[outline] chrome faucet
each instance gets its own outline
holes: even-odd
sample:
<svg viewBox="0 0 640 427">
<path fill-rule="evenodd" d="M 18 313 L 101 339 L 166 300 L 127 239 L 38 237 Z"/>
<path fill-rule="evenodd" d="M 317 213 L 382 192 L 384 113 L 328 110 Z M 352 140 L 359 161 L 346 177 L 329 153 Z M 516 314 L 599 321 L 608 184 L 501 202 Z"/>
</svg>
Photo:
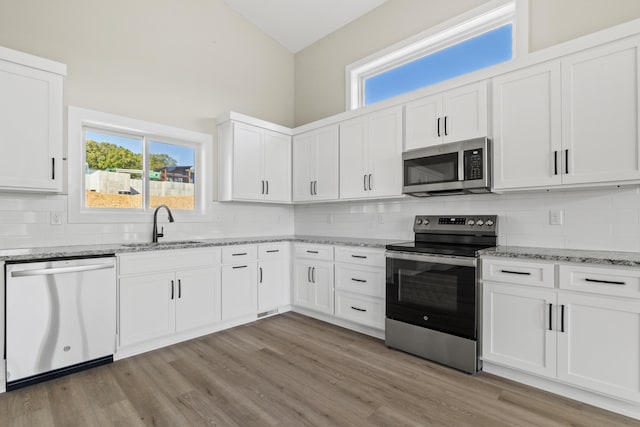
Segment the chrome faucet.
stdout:
<svg viewBox="0 0 640 427">
<path fill-rule="evenodd" d="M 168 218 L 169 222 L 174 223 L 174 218 L 168 206 L 163 204 L 157 206 L 154 212 L 153 223 L 152 242 L 157 244 L 159 238 L 164 236 L 163 231 L 163 227 L 161 227 L 161 230 L 158 234 L 157 227 L 157 215 L 160 208 L 165 208 L 168 213 Z"/>
</svg>

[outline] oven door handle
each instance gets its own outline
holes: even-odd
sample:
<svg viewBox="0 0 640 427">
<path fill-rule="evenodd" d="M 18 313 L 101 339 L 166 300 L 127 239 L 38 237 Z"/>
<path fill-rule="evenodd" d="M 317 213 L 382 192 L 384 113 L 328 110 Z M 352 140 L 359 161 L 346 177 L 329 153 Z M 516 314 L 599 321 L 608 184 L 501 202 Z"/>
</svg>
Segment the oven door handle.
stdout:
<svg viewBox="0 0 640 427">
<path fill-rule="evenodd" d="M 394 251 L 386 251 L 386 256 L 387 258 L 421 262 L 426 262 L 438 264 L 453 265 L 472 267 L 476 267 L 477 263 L 477 259 L 474 257 L 472 258 L 466 257 L 446 256 L 420 255 Z"/>
</svg>

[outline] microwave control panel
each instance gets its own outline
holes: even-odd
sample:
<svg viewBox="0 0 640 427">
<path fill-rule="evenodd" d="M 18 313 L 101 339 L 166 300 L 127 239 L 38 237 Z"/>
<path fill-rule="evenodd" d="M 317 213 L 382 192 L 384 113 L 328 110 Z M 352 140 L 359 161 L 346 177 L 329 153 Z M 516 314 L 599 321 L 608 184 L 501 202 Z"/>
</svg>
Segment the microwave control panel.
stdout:
<svg viewBox="0 0 640 427">
<path fill-rule="evenodd" d="M 472 180 L 483 179 L 483 149 L 479 148 L 464 151 L 464 180 Z"/>
</svg>

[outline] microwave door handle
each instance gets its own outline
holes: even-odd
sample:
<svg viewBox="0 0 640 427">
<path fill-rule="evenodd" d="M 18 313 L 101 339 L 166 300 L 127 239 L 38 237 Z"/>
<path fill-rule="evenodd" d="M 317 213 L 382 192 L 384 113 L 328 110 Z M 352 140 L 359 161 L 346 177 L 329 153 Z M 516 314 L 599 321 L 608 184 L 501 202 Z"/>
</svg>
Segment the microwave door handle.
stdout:
<svg viewBox="0 0 640 427">
<path fill-rule="evenodd" d="M 465 151 L 461 150 L 458 153 L 458 181 L 463 181 L 465 180 L 464 171 L 464 152 Z"/>
</svg>

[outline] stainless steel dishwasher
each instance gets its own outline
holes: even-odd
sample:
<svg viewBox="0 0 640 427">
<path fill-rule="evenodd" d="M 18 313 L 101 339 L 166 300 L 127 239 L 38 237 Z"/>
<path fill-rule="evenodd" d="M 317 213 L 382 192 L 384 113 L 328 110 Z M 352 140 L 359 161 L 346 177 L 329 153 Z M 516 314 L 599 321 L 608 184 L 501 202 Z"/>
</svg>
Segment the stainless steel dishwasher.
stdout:
<svg viewBox="0 0 640 427">
<path fill-rule="evenodd" d="M 9 264 L 5 265 L 6 283 L 6 351 L 7 391 L 88 368 L 112 362 L 116 339 L 116 280 L 115 257 L 102 257 Z"/>
</svg>

